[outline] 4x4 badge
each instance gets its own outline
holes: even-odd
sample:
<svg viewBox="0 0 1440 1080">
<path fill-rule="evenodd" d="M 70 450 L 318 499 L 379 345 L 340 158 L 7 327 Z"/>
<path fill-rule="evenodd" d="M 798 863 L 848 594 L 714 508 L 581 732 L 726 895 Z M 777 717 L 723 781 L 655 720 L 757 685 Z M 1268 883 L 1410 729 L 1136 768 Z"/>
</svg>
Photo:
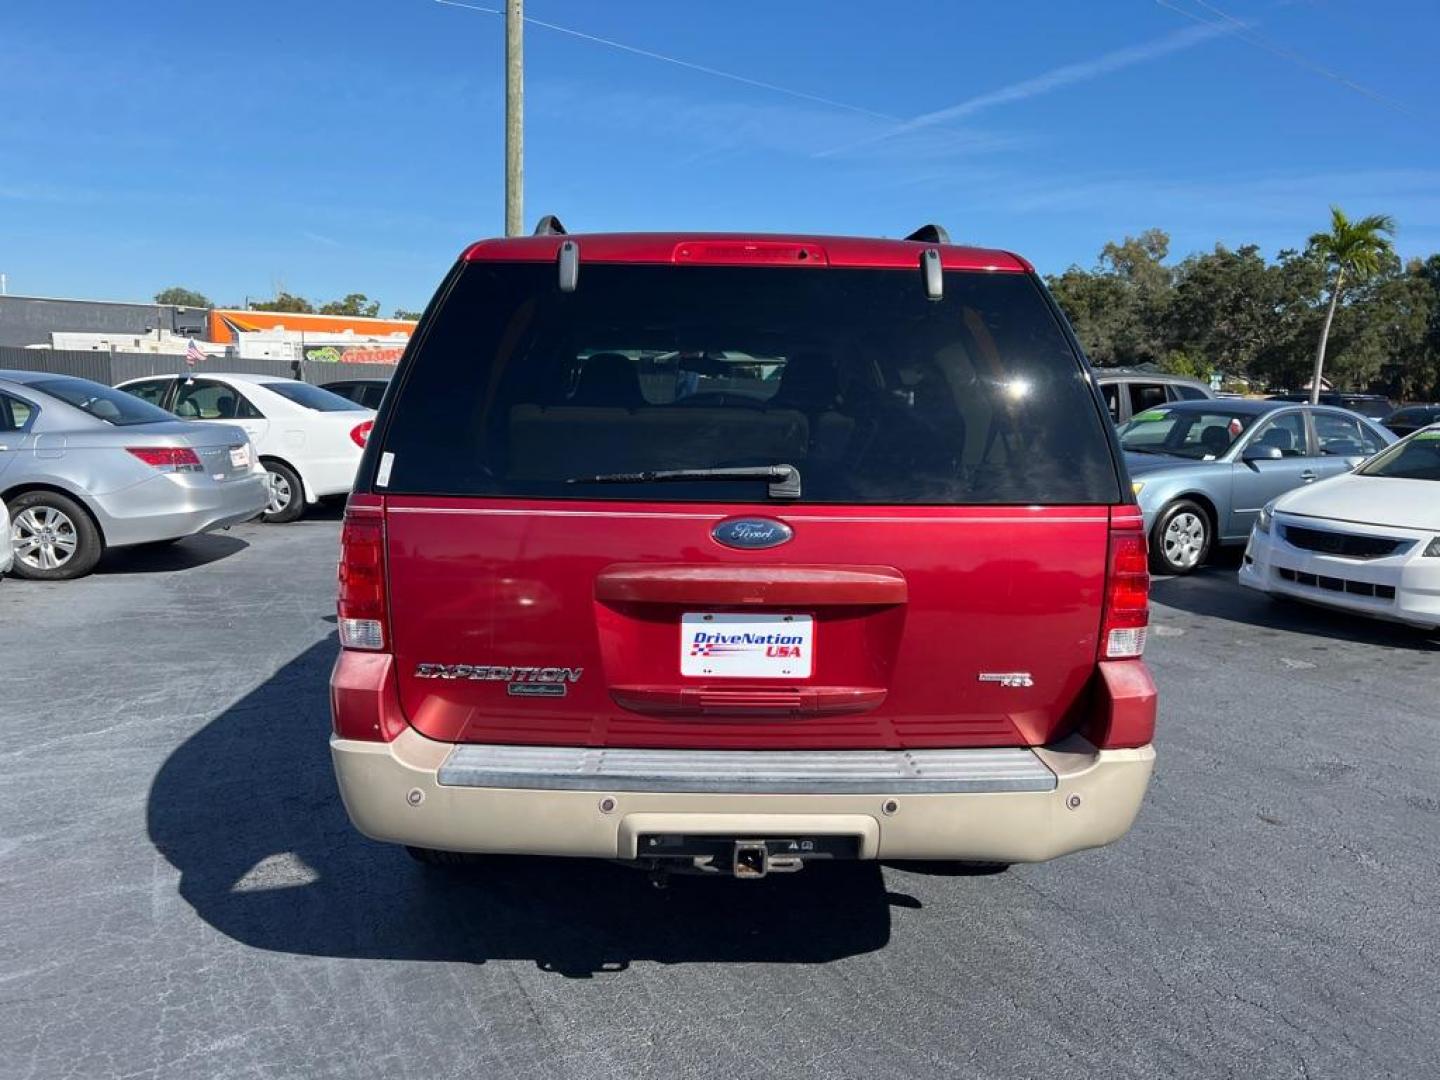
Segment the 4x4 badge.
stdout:
<svg viewBox="0 0 1440 1080">
<path fill-rule="evenodd" d="M 712 537 L 719 543 L 730 547 L 744 549 L 761 549 L 775 547 L 792 539 L 793 531 L 790 526 L 776 520 L 765 518 L 735 518 L 723 521 L 712 529 Z"/>
</svg>

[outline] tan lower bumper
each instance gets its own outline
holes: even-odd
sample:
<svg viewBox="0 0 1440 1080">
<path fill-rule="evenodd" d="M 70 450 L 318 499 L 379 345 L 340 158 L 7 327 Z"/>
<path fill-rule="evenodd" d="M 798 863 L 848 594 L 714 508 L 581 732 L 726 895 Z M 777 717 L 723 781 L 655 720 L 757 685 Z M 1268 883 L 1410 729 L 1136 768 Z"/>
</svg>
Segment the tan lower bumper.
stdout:
<svg viewBox="0 0 1440 1080">
<path fill-rule="evenodd" d="M 1078 738 L 1037 753 L 1058 779 L 1051 791 L 924 794 L 749 794 L 550 790 L 445 786 L 437 782 L 437 771 L 452 747 L 407 730 L 389 744 L 332 738 L 331 749 L 342 798 L 355 827 L 374 839 L 442 850 L 628 859 L 636 857 L 636 839 L 643 831 L 734 836 L 843 835 L 859 837 L 861 858 L 1033 862 L 1112 842 L 1127 832 L 1138 811 L 1153 767 L 1153 747 L 1097 751 Z"/>
</svg>

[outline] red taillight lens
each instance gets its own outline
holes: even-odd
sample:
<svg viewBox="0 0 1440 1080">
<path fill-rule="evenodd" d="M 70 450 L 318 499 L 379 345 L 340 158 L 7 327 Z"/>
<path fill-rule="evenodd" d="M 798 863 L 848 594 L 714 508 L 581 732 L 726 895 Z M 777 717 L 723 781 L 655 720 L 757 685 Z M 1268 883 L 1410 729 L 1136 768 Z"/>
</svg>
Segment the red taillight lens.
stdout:
<svg viewBox="0 0 1440 1080">
<path fill-rule="evenodd" d="M 384 525 L 380 507 L 352 506 L 347 508 L 342 529 L 338 579 L 338 621 L 340 641 L 344 648 L 384 651 L 387 645 L 387 608 L 384 572 Z"/>
<path fill-rule="evenodd" d="M 365 421 L 351 430 L 350 435 L 351 440 L 358 446 L 362 448 L 365 446 L 369 435 L 374 425 L 374 421 Z"/>
<path fill-rule="evenodd" d="M 200 472 L 203 467 L 195 451 L 187 447 L 127 447 L 128 452 L 146 464 L 162 471 L 177 472 Z"/>
<path fill-rule="evenodd" d="M 1101 636 L 1102 659 L 1138 658 L 1143 654 L 1148 624 L 1149 577 L 1147 547 L 1143 521 L 1137 509 L 1113 511 L 1110 531 L 1104 613 Z"/>
</svg>

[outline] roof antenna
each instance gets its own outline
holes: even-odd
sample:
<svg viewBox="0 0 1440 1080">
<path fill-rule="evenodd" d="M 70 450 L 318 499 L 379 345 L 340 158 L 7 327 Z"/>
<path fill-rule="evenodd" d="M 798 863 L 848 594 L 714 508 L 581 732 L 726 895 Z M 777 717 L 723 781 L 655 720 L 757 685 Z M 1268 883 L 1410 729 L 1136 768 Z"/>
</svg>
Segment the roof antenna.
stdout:
<svg viewBox="0 0 1440 1080">
<path fill-rule="evenodd" d="M 908 235 L 905 240 L 933 244 L 950 244 L 950 238 L 943 226 L 931 223 L 927 223 Z"/>
<path fill-rule="evenodd" d="M 533 235 L 538 236 L 566 235 L 567 231 L 556 215 L 543 215 L 537 223 Z"/>
</svg>

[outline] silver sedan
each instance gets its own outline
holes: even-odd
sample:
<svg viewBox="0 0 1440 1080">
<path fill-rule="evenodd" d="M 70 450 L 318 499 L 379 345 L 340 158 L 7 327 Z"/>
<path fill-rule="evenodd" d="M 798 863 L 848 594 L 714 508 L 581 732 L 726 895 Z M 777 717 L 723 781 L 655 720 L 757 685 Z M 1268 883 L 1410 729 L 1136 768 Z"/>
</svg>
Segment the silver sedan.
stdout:
<svg viewBox="0 0 1440 1080">
<path fill-rule="evenodd" d="M 125 393 L 88 380 L 49 373 L 0 370 L 0 498 L 9 508 L 16 575 L 43 580 L 70 579 L 89 572 L 107 548 L 170 541 L 247 520 L 264 509 L 268 496 L 267 478 L 242 428 L 188 422 Z"/>
</svg>

